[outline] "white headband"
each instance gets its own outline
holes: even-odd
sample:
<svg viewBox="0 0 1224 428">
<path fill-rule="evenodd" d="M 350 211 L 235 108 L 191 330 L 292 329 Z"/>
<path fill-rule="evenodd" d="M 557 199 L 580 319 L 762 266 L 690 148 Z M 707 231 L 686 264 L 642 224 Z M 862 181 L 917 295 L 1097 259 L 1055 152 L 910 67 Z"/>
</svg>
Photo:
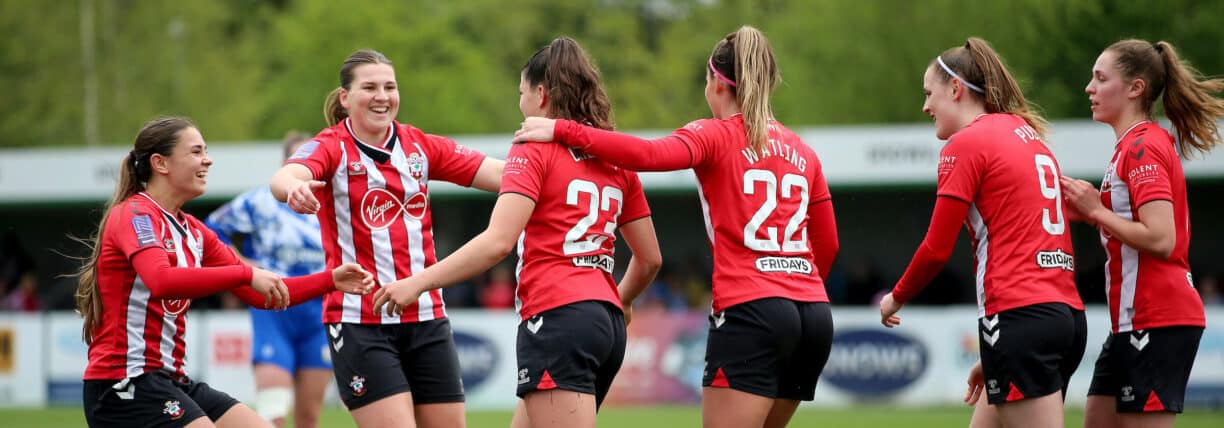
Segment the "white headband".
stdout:
<svg viewBox="0 0 1224 428">
<path fill-rule="evenodd" d="M 960 76 L 949 67 L 945 63 L 940 56 L 937 56 L 937 61 L 941 68 L 950 75 L 954 78 L 961 81 L 965 86 L 974 91 L 983 94 L 986 92 L 983 89 L 969 82 L 965 79 Z"/>
</svg>

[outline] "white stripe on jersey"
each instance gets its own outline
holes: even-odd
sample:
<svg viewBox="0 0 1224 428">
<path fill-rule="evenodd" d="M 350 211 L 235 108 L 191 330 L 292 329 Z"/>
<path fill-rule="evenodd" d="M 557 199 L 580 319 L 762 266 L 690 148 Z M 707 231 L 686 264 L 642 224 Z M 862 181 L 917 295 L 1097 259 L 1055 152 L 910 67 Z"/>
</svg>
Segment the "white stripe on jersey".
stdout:
<svg viewBox="0 0 1224 428">
<path fill-rule="evenodd" d="M 185 309 L 182 313 L 174 314 L 167 311 L 163 299 L 161 303 L 163 307 L 162 328 L 161 340 L 159 347 L 161 354 L 161 360 L 164 365 L 164 370 L 175 371 L 180 368 L 175 364 L 174 351 L 176 334 L 180 333 L 176 322 L 178 316 L 186 316 Z M 168 227 L 171 238 L 175 243 L 176 267 L 201 267 L 201 256 L 195 252 L 196 243 L 189 230 L 180 231 L 179 227 Z M 191 249 L 194 257 L 192 265 L 188 265 L 186 249 Z M 177 221 L 166 213 L 162 212 L 166 222 Z"/>
<path fill-rule="evenodd" d="M 1133 316 L 1135 312 L 1134 303 L 1139 262 L 1139 254 L 1137 250 L 1119 240 L 1121 260 L 1121 286 L 1118 307 L 1118 332 L 1127 332 L 1132 330 Z M 1111 167 L 1111 173 L 1107 174 L 1109 180 L 1112 210 L 1119 216 L 1129 221 L 1133 221 L 1134 217 L 1131 207 L 1130 190 L 1126 183 L 1119 178 L 1116 164 Z M 1109 265 L 1114 261 L 1107 259 L 1106 270 L 1106 299 L 1110 296 L 1110 286 L 1111 282 Z M 1107 249 L 1108 240 L 1102 232 L 1102 240 Z"/>
<path fill-rule="evenodd" d="M 391 237 L 389 228 L 380 230 L 370 229 L 371 244 L 373 248 L 372 253 L 374 257 L 375 274 L 380 284 L 384 286 L 392 283 L 398 279 L 396 271 Z M 366 171 L 367 191 L 378 188 L 386 189 L 386 179 L 373 160 L 365 156 L 360 157 Z M 378 313 L 381 324 L 396 324 L 401 322 L 399 316 L 387 315 L 386 310 Z M 392 222 L 390 227 L 396 227 L 398 222 Z M 391 216 L 401 216 L 402 212 Z M 364 213 L 359 213 L 358 216 L 364 216 Z"/>
<path fill-rule="evenodd" d="M 699 183 L 697 187 L 699 199 L 701 204 L 703 217 L 708 239 L 712 248 L 711 249 L 713 252 L 714 240 L 714 234 L 710 216 L 709 213 L 709 205 L 704 195 L 700 181 L 700 177 L 698 177 Z"/>
<path fill-rule="evenodd" d="M 348 168 L 349 160 L 347 151 L 342 148 L 339 165 L 332 179 L 333 197 L 337 235 L 337 245 L 340 247 L 341 263 L 357 263 L 355 249 L 353 245 L 352 216 L 350 209 L 350 198 L 348 192 L 349 181 Z M 343 293 L 341 322 L 348 323 L 361 323 L 362 295 Z"/>
<path fill-rule="evenodd" d="M 143 334 L 145 330 L 145 321 L 147 314 L 147 307 L 151 293 L 141 279 L 137 275 L 127 301 L 126 316 L 127 347 L 126 358 L 126 378 L 133 378 L 142 374 L 145 360 L 144 352 L 146 345 Z M 149 251 L 157 251 L 156 247 Z"/>
<path fill-rule="evenodd" d="M 415 219 L 410 216 L 404 216 L 408 239 L 408 250 L 410 257 L 410 267 L 413 274 L 419 273 L 425 269 L 425 257 L 423 225 L 419 219 Z M 436 319 L 433 311 L 435 306 L 443 305 L 443 301 L 434 302 L 430 292 L 424 292 L 418 300 L 419 320 L 424 321 Z M 418 181 L 410 175 L 400 174 L 401 185 L 404 190 L 404 203 L 413 195 L 422 191 L 422 181 Z M 397 150 L 392 154 L 391 161 L 398 171 L 407 171 L 408 167 L 402 143 Z M 423 174 L 429 170 L 428 159 L 425 158 L 423 168 Z M 420 153 L 425 153 L 424 149 L 414 141 L 414 145 Z M 427 176 L 423 175 L 421 180 L 427 180 Z M 439 297 L 443 289 L 438 289 Z"/>
<path fill-rule="evenodd" d="M 986 274 L 987 268 L 989 241 L 989 231 L 982 218 L 981 214 L 978 210 L 975 204 L 971 204 L 968 214 L 968 218 L 970 226 L 973 230 L 977 245 L 975 251 L 975 257 L 977 261 L 975 268 L 975 282 L 977 294 L 978 310 L 978 317 L 984 317 L 986 314 L 984 280 Z"/>
<path fill-rule="evenodd" d="M 523 303 L 519 296 L 518 287 L 521 287 L 521 278 L 520 278 L 523 267 L 523 259 L 522 257 L 525 247 L 526 228 L 523 229 L 525 230 L 521 232 L 516 246 L 517 255 L 518 255 L 515 268 L 515 279 L 516 287 L 514 295 L 515 312 L 521 320 L 521 310 Z"/>
</svg>

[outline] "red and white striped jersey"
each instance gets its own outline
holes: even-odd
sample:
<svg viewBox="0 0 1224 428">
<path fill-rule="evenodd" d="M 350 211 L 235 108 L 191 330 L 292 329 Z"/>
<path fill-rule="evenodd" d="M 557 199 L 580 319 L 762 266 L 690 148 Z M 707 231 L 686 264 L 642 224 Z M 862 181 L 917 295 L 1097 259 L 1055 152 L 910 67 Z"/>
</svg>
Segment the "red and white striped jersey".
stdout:
<svg viewBox="0 0 1224 428">
<path fill-rule="evenodd" d="M 1185 180 L 1181 163 L 1171 135 L 1157 124 L 1145 121 L 1132 127 L 1119 140 L 1101 185 L 1101 199 L 1104 205 L 1123 218 L 1132 221 L 1140 221 L 1139 207 L 1149 202 L 1161 200 L 1172 202 L 1176 237 L 1176 243 L 1170 258 L 1164 259 L 1132 248 L 1102 229 L 1101 241 L 1107 253 L 1106 292 L 1114 333 L 1170 326 L 1191 326 L 1206 327 L 1203 303 L 1193 285 L 1188 262 L 1188 249 L 1190 238 L 1190 224 Z"/>
<path fill-rule="evenodd" d="M 749 148 L 742 114 L 725 119 L 702 119 L 691 122 L 673 134 L 686 142 L 692 157 L 692 166 L 699 184 L 699 194 L 714 259 L 712 310 L 717 313 L 737 304 L 763 298 L 778 297 L 805 302 L 828 302 L 821 275 L 816 266 L 808 237 L 808 208 L 831 197 L 822 172 L 822 166 L 814 151 L 794 133 L 776 121 L 768 122 L 768 142 L 760 154 Z"/>
<path fill-rule="evenodd" d="M 938 167 L 937 195 L 963 200 L 970 204 L 966 225 L 973 241 L 975 278 L 979 316 L 987 316 L 1010 309 L 1041 303 L 1064 303 L 1076 309 L 1084 309 L 1074 281 L 1074 264 L 1071 238 L 1067 230 L 1059 182 L 1060 172 L 1055 158 L 1038 134 L 1021 117 L 1009 114 L 984 114 L 953 135 L 942 150 Z"/>
<path fill-rule="evenodd" d="M 186 312 L 191 303 L 191 299 L 151 299 L 151 293 L 137 274 L 131 261 L 134 255 L 142 251 L 164 251 L 172 267 L 200 267 L 230 265 L 237 263 L 229 249 L 207 228 L 193 216 L 183 213 L 177 218 L 142 192 L 126 199 L 111 209 L 98 243 L 100 250 L 97 265 L 97 280 L 102 302 L 101 320 L 93 334 L 93 341 L 89 348 L 89 360 L 84 376 L 86 380 L 110 380 L 134 377 L 146 372 L 163 371 L 175 377 L 184 376 Z"/>
<path fill-rule="evenodd" d="M 379 286 L 410 276 L 436 262 L 428 190 L 428 182 L 433 178 L 469 187 L 484 157 L 481 153 L 459 145 L 444 137 L 426 134 L 412 126 L 394 122 L 386 140 L 375 144 L 359 141 L 350 129 L 350 120 L 346 119 L 340 124 L 323 130 L 286 162 L 302 164 L 310 169 L 314 178 L 327 184 L 316 194 L 322 206 L 318 212 L 328 269 L 346 262 L 357 263 L 373 274 Z M 441 289 L 422 294 L 417 302 L 405 308 L 401 316 L 389 316 L 373 311 L 373 292 L 364 296 L 333 292 L 324 298 L 324 323 L 390 324 L 438 319 L 446 317 Z"/>
<path fill-rule="evenodd" d="M 634 172 L 618 168 L 580 151 L 557 144 L 516 144 L 509 151 L 500 192 L 524 195 L 536 202 L 534 210 L 518 241 L 519 264 L 516 269 L 519 282 L 516 292 L 516 308 L 523 320 L 550 309 L 585 300 L 600 300 L 622 307 L 613 276 L 615 231 L 618 226 L 650 215 L 639 178 Z"/>
</svg>

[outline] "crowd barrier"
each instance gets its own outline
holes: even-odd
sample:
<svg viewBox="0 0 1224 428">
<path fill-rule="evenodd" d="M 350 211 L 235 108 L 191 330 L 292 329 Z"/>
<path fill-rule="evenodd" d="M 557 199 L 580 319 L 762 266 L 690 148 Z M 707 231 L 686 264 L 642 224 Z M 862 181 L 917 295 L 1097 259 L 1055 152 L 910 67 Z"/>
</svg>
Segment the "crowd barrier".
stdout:
<svg viewBox="0 0 1224 428">
<path fill-rule="evenodd" d="M 893 330 L 881 327 L 876 309 L 865 307 L 834 307 L 835 338 L 833 348 L 811 406 L 842 406 L 861 403 L 885 403 L 904 406 L 954 405 L 964 395 L 966 374 L 977 358 L 976 308 L 958 306 L 932 308 L 908 307 L 902 312 L 903 324 Z M 87 361 L 87 349 L 80 337 L 81 320 L 71 311 L 33 314 L 0 313 L 0 407 L 39 407 L 49 405 L 79 405 L 81 398 L 81 376 Z M 607 400 L 610 405 L 697 404 L 700 396 L 708 312 L 634 312 L 625 360 Z M 517 316 L 509 311 L 451 310 L 450 314 L 462 367 L 468 409 L 511 409 L 516 404 L 515 389 L 517 383 L 514 346 Z M 248 403 L 255 397 L 249 363 L 251 336 L 247 311 L 202 311 L 189 314 L 187 373 Z M 1224 404 L 1224 328 L 1210 324 L 1202 339 L 1187 394 L 1188 405 L 1219 407 Z M 1083 405 L 1095 358 L 1108 332 L 1108 320 L 1103 307 L 1088 308 L 1089 342 L 1082 364 L 1072 380 L 1067 400 L 1070 405 Z M 1209 323 L 1224 318 L 1224 309 L 1210 308 L 1207 315 Z M 336 403 L 336 394 L 330 393 L 327 400 Z"/>
</svg>

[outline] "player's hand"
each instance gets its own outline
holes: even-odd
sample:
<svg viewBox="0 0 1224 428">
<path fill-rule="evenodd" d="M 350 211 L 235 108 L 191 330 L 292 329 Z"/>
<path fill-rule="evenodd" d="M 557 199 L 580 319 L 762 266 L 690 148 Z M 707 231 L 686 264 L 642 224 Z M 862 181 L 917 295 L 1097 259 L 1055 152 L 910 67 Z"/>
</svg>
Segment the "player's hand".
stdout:
<svg viewBox="0 0 1224 428">
<path fill-rule="evenodd" d="M 307 180 L 302 182 L 288 193 L 286 202 L 291 209 L 300 214 L 316 214 L 321 205 L 313 192 L 325 187 L 326 183 L 316 180 Z"/>
<path fill-rule="evenodd" d="M 1060 176 L 1060 183 L 1064 199 L 1067 203 L 1068 212 L 1074 211 L 1076 215 L 1084 221 L 1092 222 L 1095 213 L 1102 210 L 1106 210 L 1100 199 L 1100 194 L 1092 184 L 1086 181 L 1063 176 Z"/>
<path fill-rule="evenodd" d="M 549 142 L 554 141 L 554 132 L 555 120 L 541 117 L 527 117 L 521 124 L 521 128 L 515 132 L 514 143 L 535 142 Z"/>
<path fill-rule="evenodd" d="M 332 270 L 332 275 L 334 284 L 336 289 L 349 294 L 365 295 L 372 291 L 374 286 L 374 279 L 372 274 L 365 270 L 360 265 L 353 263 L 346 263 Z"/>
<path fill-rule="evenodd" d="M 404 307 L 416 302 L 423 291 L 417 287 L 414 280 L 410 277 L 384 286 L 375 292 L 374 297 L 374 313 L 382 312 L 385 304 L 386 306 L 385 313 L 389 316 L 396 316 L 402 313 Z"/>
<path fill-rule="evenodd" d="M 626 326 L 630 324 L 632 317 L 632 308 L 631 306 L 632 302 L 627 303 L 623 303 L 623 310 L 624 318 Z"/>
<path fill-rule="evenodd" d="M 967 381 L 968 387 L 963 401 L 971 406 L 975 405 L 980 398 L 984 388 L 984 374 L 980 358 L 971 369 Z"/>
<path fill-rule="evenodd" d="M 896 303 L 891 292 L 884 295 L 880 302 L 881 323 L 886 327 L 891 328 L 900 324 L 901 318 L 895 315 L 901 308 L 903 304 Z"/>
<path fill-rule="evenodd" d="M 278 310 L 286 308 L 289 302 L 289 294 L 288 289 L 278 274 L 259 268 L 252 268 L 252 278 L 249 286 L 265 298 L 264 309 L 274 309 Z"/>
</svg>

